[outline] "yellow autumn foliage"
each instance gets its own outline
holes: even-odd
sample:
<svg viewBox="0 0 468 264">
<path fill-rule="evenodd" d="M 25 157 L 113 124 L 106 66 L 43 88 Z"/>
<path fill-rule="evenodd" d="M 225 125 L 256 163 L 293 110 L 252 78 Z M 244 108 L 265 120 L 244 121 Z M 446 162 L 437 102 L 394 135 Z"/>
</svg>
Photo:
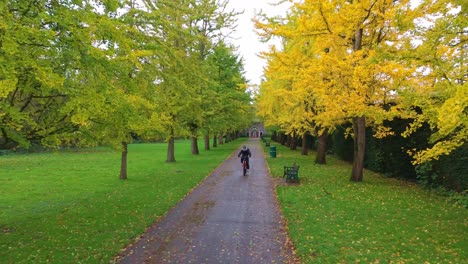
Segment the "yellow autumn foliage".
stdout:
<svg viewBox="0 0 468 264">
<path fill-rule="evenodd" d="M 375 126 L 375 137 L 384 137 L 395 133 L 383 125 L 385 120 L 391 120 L 397 117 L 415 120 L 402 135 L 408 136 L 427 122 L 435 132 L 431 139 L 434 144 L 432 148 L 424 150 L 409 150 L 417 164 L 449 153 L 466 142 L 467 130 L 468 89 L 466 82 L 467 62 L 461 58 L 467 57 L 466 44 L 467 36 L 461 32 L 468 27 L 466 14 L 456 11 L 456 3 L 449 0 L 424 2 L 417 5 L 408 0 L 402 1 L 367 0 L 359 1 L 335 0 L 329 1 L 305 0 L 296 2 L 284 20 L 256 20 L 256 26 L 260 35 L 266 38 L 277 36 L 283 38 L 282 47 L 272 47 L 270 51 L 262 53 L 269 60 L 265 72 L 265 80 L 261 85 L 257 102 L 260 115 L 264 118 L 267 125 L 278 126 L 287 133 L 297 132 L 301 133 L 333 128 L 357 117 L 365 117 L 367 124 Z"/>
</svg>

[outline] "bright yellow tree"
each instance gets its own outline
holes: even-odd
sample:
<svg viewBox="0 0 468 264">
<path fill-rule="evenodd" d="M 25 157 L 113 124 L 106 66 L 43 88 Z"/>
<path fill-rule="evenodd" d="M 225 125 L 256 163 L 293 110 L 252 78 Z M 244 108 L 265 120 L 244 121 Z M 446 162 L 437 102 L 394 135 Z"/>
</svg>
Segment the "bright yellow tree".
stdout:
<svg viewBox="0 0 468 264">
<path fill-rule="evenodd" d="M 468 12 L 468 4 L 457 5 L 457 1 L 442 0 L 434 2 L 425 2 L 418 7 L 417 12 L 424 15 L 417 20 L 417 26 L 411 33 L 411 38 L 402 44 L 409 52 L 401 54 L 408 66 L 414 68 L 414 84 L 403 94 L 405 106 L 420 111 L 411 116 L 415 121 L 403 135 L 408 136 L 423 124 L 428 123 L 434 132 L 430 139 L 432 144 L 431 148 L 408 150 L 414 157 L 414 164 L 420 164 L 435 159 L 450 152 L 466 143 L 468 136 L 468 84 L 467 80 L 468 64 Z"/>
<path fill-rule="evenodd" d="M 310 40 L 305 41 L 303 40 L 288 39 L 285 43 L 282 51 L 278 51 L 273 49 L 269 52 L 265 52 L 264 56 L 269 59 L 269 64 L 265 71 L 266 80 L 262 83 L 258 102 L 260 115 L 264 117 L 267 125 L 278 126 L 288 135 L 294 138 L 299 137 L 303 137 L 303 155 L 304 153 L 304 143 L 306 143 L 306 135 L 310 134 L 319 137 L 319 146 L 323 146 L 318 149 L 316 162 L 321 164 L 325 163 L 326 142 L 327 132 L 333 128 L 324 122 L 318 123 L 316 119 L 317 113 L 323 111 L 322 107 L 314 94 L 314 90 L 309 87 L 319 85 L 321 79 L 317 78 L 312 84 L 310 78 L 302 74 L 303 67 L 310 67 L 315 61 L 313 54 L 309 54 L 307 47 Z"/>
<path fill-rule="evenodd" d="M 293 9 L 294 23 L 257 23 L 258 28 L 266 35 L 275 35 L 294 40 L 310 51 L 310 63 L 304 65 L 295 73 L 300 76 L 302 88 L 311 90 L 322 111 L 317 112 L 314 118 L 317 125 L 335 125 L 351 121 L 355 145 L 353 169 L 351 180 L 362 181 L 365 149 L 365 125 L 375 124 L 380 127 L 378 135 L 383 136 L 390 133 L 382 125 L 384 120 L 393 118 L 398 112 L 398 107 L 389 107 L 396 103 L 396 95 L 405 82 L 410 70 L 394 59 L 393 55 L 399 48 L 393 41 L 398 40 L 408 23 L 415 17 L 415 13 L 410 7 L 409 1 L 400 1 L 396 2 L 379 0 L 355 1 L 336 0 L 332 1 L 305 1 L 295 4 Z"/>
</svg>

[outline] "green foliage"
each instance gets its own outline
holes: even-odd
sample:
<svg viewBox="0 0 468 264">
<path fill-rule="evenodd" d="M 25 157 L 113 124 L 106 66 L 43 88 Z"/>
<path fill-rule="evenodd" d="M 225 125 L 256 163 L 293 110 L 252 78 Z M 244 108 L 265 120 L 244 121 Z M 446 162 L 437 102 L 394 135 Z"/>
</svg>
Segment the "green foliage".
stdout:
<svg viewBox="0 0 468 264">
<path fill-rule="evenodd" d="M 460 193 L 458 192 L 449 192 L 449 199 L 453 202 L 467 209 L 468 209 L 468 191 L 466 190 Z"/>
<path fill-rule="evenodd" d="M 29 147 L 32 143 L 50 146 L 108 144 L 120 149 L 123 142 L 131 142 L 133 133 L 148 138 L 183 136 L 209 124 L 205 117 L 214 110 L 204 108 L 215 100 L 218 94 L 213 89 L 204 94 L 212 81 L 207 57 L 223 38 L 223 34 L 232 29 L 236 13 L 224 11 L 228 1 L 151 1 L 140 2 L 114 0 L 98 1 L 10 1 L 0 6 L 0 138 L 0 148 Z M 239 67 L 235 81 L 236 87 L 246 86 Z M 238 91 L 245 94 L 244 99 L 247 94 L 244 89 Z"/>
<path fill-rule="evenodd" d="M 242 60 L 234 52 L 234 48 L 221 42 L 214 49 L 212 53 L 208 55 L 207 60 L 209 76 L 211 80 L 208 87 L 212 92 L 208 101 L 207 112 L 212 113 L 209 117 L 210 122 L 206 125 L 216 132 L 220 132 L 224 129 L 236 130 L 248 127 L 252 121 L 250 113 L 252 110 L 251 99 L 246 90 L 247 86 L 247 81 L 242 74 L 243 70 Z"/>
<path fill-rule="evenodd" d="M 56 152 L 0 156 L 0 263 L 108 263 L 126 246 L 131 243 L 153 223 L 170 209 L 238 147 L 239 143 L 225 144 L 195 157 L 181 150 L 177 163 L 165 163 L 165 144 L 135 144 L 129 146 L 129 172 L 132 176 L 126 181 L 118 180 L 120 158 L 116 152 L 106 148 L 73 149 Z M 187 141 L 177 141 L 176 150 L 186 149 L 191 144 Z"/>
<path fill-rule="evenodd" d="M 415 82 L 402 93 L 403 97 L 402 105 L 414 110 L 416 105 L 423 112 L 414 114 L 415 123 L 404 132 L 406 136 L 415 131 L 424 123 L 429 124 L 433 133 L 430 138 L 431 144 L 429 148 L 408 151 L 415 157 L 413 163 L 421 164 L 428 161 L 435 160 L 452 152 L 466 143 L 468 136 L 468 86 L 466 74 L 468 67 L 466 60 L 467 54 L 465 29 L 468 25 L 468 17 L 466 12 L 466 4 L 462 5 L 460 1 L 443 0 L 434 2 L 428 1 L 423 1 L 414 12 L 422 15 L 416 23 L 410 38 L 405 41 L 406 48 L 401 53 L 402 63 L 419 70 L 414 71 Z M 413 39 L 418 39 L 419 44 L 414 43 Z"/>
<path fill-rule="evenodd" d="M 415 166 L 412 165 L 412 158 L 406 152 L 407 150 L 417 148 L 422 149 L 428 147 L 428 138 L 430 137 L 431 131 L 427 125 L 423 125 L 412 137 L 406 138 L 401 136 L 401 134 L 412 121 L 396 118 L 392 120 L 384 122 L 384 125 L 396 133 L 383 138 L 375 138 L 376 128 L 367 128 L 366 145 L 367 150 L 365 160 L 365 167 L 376 172 L 378 172 L 390 177 L 397 177 L 412 180 L 416 179 Z"/>
<path fill-rule="evenodd" d="M 415 165 L 416 177 L 420 183 L 426 186 L 431 186 L 433 182 L 437 179 L 438 175 L 434 170 L 432 162 L 425 162 L 427 163 L 420 164 L 416 166 Z"/>
<path fill-rule="evenodd" d="M 367 128 L 366 145 L 367 150 L 365 158 L 365 167 L 370 170 L 381 173 L 388 177 L 392 177 L 403 178 L 412 181 L 417 181 L 423 185 L 431 188 L 438 187 L 443 187 L 447 189 L 462 192 L 468 188 L 468 184 L 465 175 L 468 175 L 468 170 L 466 166 L 468 154 L 468 147 L 464 145 L 455 150 L 448 155 L 440 157 L 438 160 L 429 161 L 418 165 L 413 165 L 411 156 L 405 152 L 409 149 L 424 149 L 430 147 L 431 130 L 427 124 L 422 125 L 422 127 L 411 136 L 406 138 L 401 136 L 401 132 L 405 130 L 408 125 L 411 121 L 399 119 L 385 122 L 385 126 L 390 127 L 396 135 L 379 138 L 374 137 L 375 131 L 371 128 Z M 345 132 L 344 128 L 339 128 L 333 133 L 331 143 L 331 148 L 336 155 L 341 159 L 347 161 L 352 161 L 353 143 L 350 139 L 345 137 Z"/>
<path fill-rule="evenodd" d="M 370 171 L 365 170 L 365 181 L 361 183 L 350 182 L 348 177 L 351 165 L 328 156 L 326 166 L 314 164 L 312 156 L 303 156 L 282 146 L 277 146 L 278 158 L 267 158 L 273 177 L 281 177 L 284 165 L 296 163 L 301 166 L 299 173 L 301 185 L 281 185 L 276 188 L 281 208 L 288 224 L 289 233 L 302 263 L 358 263 L 465 263 L 468 256 L 466 239 L 468 211 L 458 203 L 454 203 L 452 198 L 426 190 L 414 184 L 394 179 L 389 179 Z"/>
<path fill-rule="evenodd" d="M 53 1 L 46 7 L 45 1 L 9 1 L 0 6 L 0 66 L 0 125 L 1 133 L 0 144 L 19 144 L 25 146 L 30 145 L 30 140 L 39 140 L 51 134 L 70 129 L 69 125 L 64 125 L 62 121 L 67 118 L 68 113 L 62 111 L 63 104 L 67 102 L 67 93 L 64 88 L 64 73 L 72 63 L 71 58 L 80 50 L 69 36 L 67 30 L 72 27 L 73 22 L 70 17 L 77 15 L 83 10 L 79 7 L 74 10 L 68 10 L 59 6 Z M 67 54 L 71 57 L 58 55 L 60 49 L 68 51 L 76 50 Z M 69 17 L 53 16 L 60 11 L 71 16 Z M 82 32 L 86 29 L 75 29 Z M 75 62 L 75 66 L 80 64 Z"/>
<path fill-rule="evenodd" d="M 350 162 L 352 162 L 353 158 L 353 140 L 349 136 L 345 137 L 345 129 L 341 127 L 340 127 L 333 133 L 331 139 L 332 137 L 331 147 L 330 147 L 335 154 L 341 159 Z"/>
<path fill-rule="evenodd" d="M 455 150 L 447 156 L 443 156 L 438 160 L 432 162 L 434 165 L 435 170 L 440 176 L 435 180 L 435 184 L 461 193 L 462 192 L 468 190 L 468 165 L 468 145 L 465 143 L 464 145 Z"/>
<path fill-rule="evenodd" d="M 468 182 L 466 178 L 468 174 L 468 169 L 466 165 L 468 160 L 468 147 L 466 144 L 454 151 L 449 156 L 444 156 L 437 160 L 428 161 L 415 167 L 418 181 L 425 186 L 431 188 L 450 190 L 448 195 L 452 195 L 449 193 L 452 191 L 458 192 L 460 195 L 468 190 Z"/>
</svg>

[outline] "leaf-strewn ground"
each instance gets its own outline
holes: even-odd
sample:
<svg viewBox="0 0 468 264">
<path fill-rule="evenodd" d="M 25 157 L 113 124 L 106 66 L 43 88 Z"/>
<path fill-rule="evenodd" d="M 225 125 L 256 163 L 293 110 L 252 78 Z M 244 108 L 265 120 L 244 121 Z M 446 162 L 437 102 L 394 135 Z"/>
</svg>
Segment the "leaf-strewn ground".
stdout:
<svg viewBox="0 0 468 264">
<path fill-rule="evenodd" d="M 351 165 L 328 156 L 328 165 L 314 165 L 314 153 L 302 157 L 299 151 L 292 151 L 282 146 L 277 146 L 277 158 L 267 158 L 272 174 L 276 177 L 282 176 L 284 164 L 290 166 L 295 162 L 300 166 L 299 174 L 302 182 L 298 185 L 280 185 L 276 188 L 283 213 L 288 223 L 288 228 L 298 255 L 304 263 L 468 263 L 468 244 L 466 236 L 468 232 L 468 210 L 447 201 L 446 197 L 421 189 L 418 185 L 394 179 L 388 179 L 366 170 L 363 183 L 350 183 Z"/>
</svg>

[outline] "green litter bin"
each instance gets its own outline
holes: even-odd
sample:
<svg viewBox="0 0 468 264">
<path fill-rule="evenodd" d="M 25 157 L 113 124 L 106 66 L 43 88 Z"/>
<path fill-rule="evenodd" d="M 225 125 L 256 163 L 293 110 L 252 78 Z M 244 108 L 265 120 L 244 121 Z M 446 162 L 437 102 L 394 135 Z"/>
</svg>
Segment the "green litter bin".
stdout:
<svg viewBox="0 0 468 264">
<path fill-rule="evenodd" d="M 276 158 L 276 146 L 270 146 L 270 157 L 275 158 Z"/>
</svg>

